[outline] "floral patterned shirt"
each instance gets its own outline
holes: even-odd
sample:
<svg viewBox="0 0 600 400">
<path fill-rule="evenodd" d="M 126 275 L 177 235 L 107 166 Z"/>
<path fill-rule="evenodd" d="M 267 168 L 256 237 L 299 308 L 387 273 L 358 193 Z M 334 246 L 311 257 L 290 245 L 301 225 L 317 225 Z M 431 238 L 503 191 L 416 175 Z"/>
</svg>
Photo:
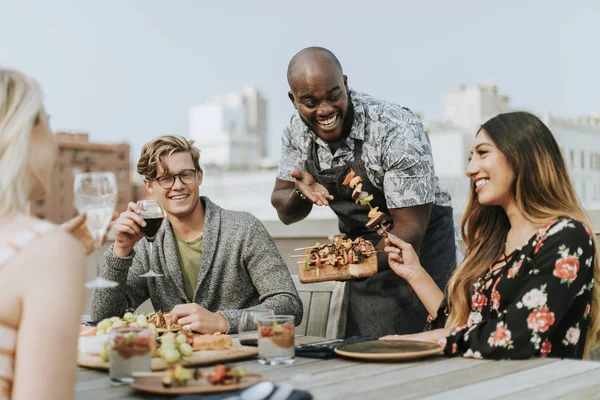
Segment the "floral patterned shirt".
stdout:
<svg viewBox="0 0 600 400">
<path fill-rule="evenodd" d="M 580 222 L 567 217 L 562 217 L 536 232 L 524 247 L 515 251 L 508 259 L 505 265 L 494 274 L 488 273 L 474 284 L 470 307 L 470 313 L 467 324 L 453 329 L 450 335 L 441 341 L 447 355 L 480 358 L 500 359 L 523 358 L 534 356 L 583 359 L 585 340 L 589 319 L 594 279 L 594 263 L 596 255 L 591 232 Z M 436 319 L 432 321 L 432 328 L 443 328 L 448 312 L 448 303 L 446 298 L 441 305 Z"/>
<path fill-rule="evenodd" d="M 388 208 L 402 208 L 431 203 L 447 207 L 451 207 L 451 199 L 449 193 L 440 189 L 438 178 L 435 174 L 430 142 L 422 123 L 416 115 L 406 108 L 351 90 L 350 96 L 354 110 L 354 119 L 350 134 L 343 145 L 333 154 L 327 144 L 310 130 L 297 114 L 292 117 L 289 125 L 285 128 L 282 140 L 281 159 L 277 178 L 284 180 L 293 181 L 290 174 L 293 170 L 304 170 L 310 143 L 314 140 L 318 146 L 317 154 L 321 168 L 326 169 L 343 165 L 354 160 L 354 139 L 362 140 L 364 144 L 362 156 L 369 178 L 374 185 L 385 193 Z"/>
</svg>

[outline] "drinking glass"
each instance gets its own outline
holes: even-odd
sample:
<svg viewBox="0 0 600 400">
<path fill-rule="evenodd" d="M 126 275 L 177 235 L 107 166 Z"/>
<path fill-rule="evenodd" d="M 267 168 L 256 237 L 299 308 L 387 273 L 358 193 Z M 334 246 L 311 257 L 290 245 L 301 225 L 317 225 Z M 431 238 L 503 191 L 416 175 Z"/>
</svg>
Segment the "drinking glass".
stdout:
<svg viewBox="0 0 600 400">
<path fill-rule="evenodd" d="M 152 264 L 153 244 L 156 234 L 162 224 L 164 217 L 164 212 L 161 206 L 157 201 L 151 200 L 141 200 L 137 202 L 137 204 L 141 211 L 140 215 L 146 223 L 146 226 L 141 228 L 150 246 L 149 271 L 139 276 L 142 277 L 160 277 L 164 275 L 153 272 L 151 266 Z"/>
<path fill-rule="evenodd" d="M 134 381 L 133 372 L 151 372 L 151 354 L 156 344 L 156 340 L 153 333 L 148 328 L 123 328 L 112 328 L 110 333 L 109 342 L 110 353 L 109 358 L 109 374 L 111 381 L 119 383 L 130 383 Z"/>
<path fill-rule="evenodd" d="M 238 338 L 241 345 L 254 346 L 258 346 L 258 319 L 260 318 L 274 315 L 273 310 L 261 309 L 263 310 L 245 310 L 242 312 L 238 326 Z"/>
<path fill-rule="evenodd" d="M 286 364 L 292 364 L 295 359 L 295 331 L 294 316 L 288 315 L 277 315 L 273 316 L 262 317 L 258 319 L 258 325 L 259 329 L 258 336 L 259 363 L 271 365 Z"/>
<path fill-rule="evenodd" d="M 93 280 L 85 284 L 86 288 L 99 288 L 116 287 L 118 283 L 101 278 L 100 248 L 105 234 L 114 212 L 117 200 L 118 192 L 115 175 L 108 172 L 95 172 L 93 173 L 77 173 L 74 178 L 74 204 L 78 211 L 87 215 L 86 224 L 94 239 L 97 270 L 97 277 Z"/>
</svg>

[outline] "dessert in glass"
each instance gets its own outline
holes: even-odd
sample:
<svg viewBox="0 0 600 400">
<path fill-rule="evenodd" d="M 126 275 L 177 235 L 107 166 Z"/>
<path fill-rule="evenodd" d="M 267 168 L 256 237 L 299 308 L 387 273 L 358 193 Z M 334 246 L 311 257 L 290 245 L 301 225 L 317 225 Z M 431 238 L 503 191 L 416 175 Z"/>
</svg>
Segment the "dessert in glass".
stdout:
<svg viewBox="0 0 600 400">
<path fill-rule="evenodd" d="M 259 361 L 262 364 L 276 365 L 281 364 L 290 364 L 294 362 L 295 352 L 294 346 L 295 344 L 294 316 L 288 315 L 276 315 L 274 316 L 262 317 L 258 319 L 259 330 L 258 335 Z"/>
<path fill-rule="evenodd" d="M 265 309 L 257 309 L 255 310 L 244 310 L 241 315 L 238 325 L 238 338 L 241 345 L 258 347 L 258 319 L 260 318 L 274 315 L 273 310 Z"/>
<path fill-rule="evenodd" d="M 152 353 L 156 345 L 156 340 L 152 331 L 146 328 L 114 328 L 110 331 L 109 346 L 110 350 L 109 363 L 109 375 L 112 382 L 119 383 L 130 383 L 134 381 L 133 372 L 151 372 L 151 361 Z"/>
</svg>

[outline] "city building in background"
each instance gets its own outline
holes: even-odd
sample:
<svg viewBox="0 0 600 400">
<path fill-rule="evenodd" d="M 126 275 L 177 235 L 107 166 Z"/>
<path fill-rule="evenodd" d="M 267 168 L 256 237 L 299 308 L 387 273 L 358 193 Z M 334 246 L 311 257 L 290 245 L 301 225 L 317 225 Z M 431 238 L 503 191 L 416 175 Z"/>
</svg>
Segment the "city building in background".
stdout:
<svg viewBox="0 0 600 400">
<path fill-rule="evenodd" d="M 125 210 L 128 203 L 132 198 L 132 190 L 130 168 L 130 145 L 125 143 L 115 144 L 93 143 L 89 141 L 88 133 L 76 133 L 58 132 L 56 136 L 58 144 L 58 157 L 52 174 L 50 188 L 44 199 L 33 202 L 31 206 L 32 214 L 41 218 L 45 218 L 55 223 L 63 223 L 78 214 L 73 204 L 73 189 L 74 173 L 79 172 L 115 172 L 119 192 L 116 210 Z"/>
<path fill-rule="evenodd" d="M 480 85 L 462 86 L 443 96 L 443 119 L 428 119 L 424 121 L 431 143 L 436 172 L 440 180 L 441 186 L 449 190 L 452 196 L 454 212 L 463 213 L 469 191 L 469 180 L 465 177 L 472 141 L 480 125 L 495 115 L 511 111 L 508 97 L 499 93 L 493 82 Z M 589 210 L 600 210 L 600 112 L 578 119 L 567 119 L 548 114 L 538 115 L 554 135 L 560 147 L 568 167 L 577 192 L 584 207 Z"/>
<path fill-rule="evenodd" d="M 259 168 L 267 158 L 268 141 L 267 130 L 267 101 L 255 87 L 249 87 L 240 92 L 236 92 L 213 98 L 203 104 L 192 106 L 189 111 L 189 137 L 195 141 L 202 154 L 201 159 L 203 165 L 214 166 L 223 169 L 238 170 Z"/>
</svg>

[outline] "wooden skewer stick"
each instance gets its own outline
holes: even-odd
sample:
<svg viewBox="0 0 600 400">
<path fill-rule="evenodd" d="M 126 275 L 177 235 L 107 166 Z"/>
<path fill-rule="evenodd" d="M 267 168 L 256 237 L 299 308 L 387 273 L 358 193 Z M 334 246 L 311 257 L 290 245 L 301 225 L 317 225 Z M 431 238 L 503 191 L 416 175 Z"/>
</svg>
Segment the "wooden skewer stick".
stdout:
<svg viewBox="0 0 600 400">
<path fill-rule="evenodd" d="M 315 246 L 309 246 L 311 247 L 307 247 L 297 248 L 293 250 L 295 251 L 300 251 L 304 250 L 315 249 Z"/>
<path fill-rule="evenodd" d="M 291 255 L 288 257 L 293 258 L 305 258 L 308 256 L 306 255 Z"/>
</svg>

